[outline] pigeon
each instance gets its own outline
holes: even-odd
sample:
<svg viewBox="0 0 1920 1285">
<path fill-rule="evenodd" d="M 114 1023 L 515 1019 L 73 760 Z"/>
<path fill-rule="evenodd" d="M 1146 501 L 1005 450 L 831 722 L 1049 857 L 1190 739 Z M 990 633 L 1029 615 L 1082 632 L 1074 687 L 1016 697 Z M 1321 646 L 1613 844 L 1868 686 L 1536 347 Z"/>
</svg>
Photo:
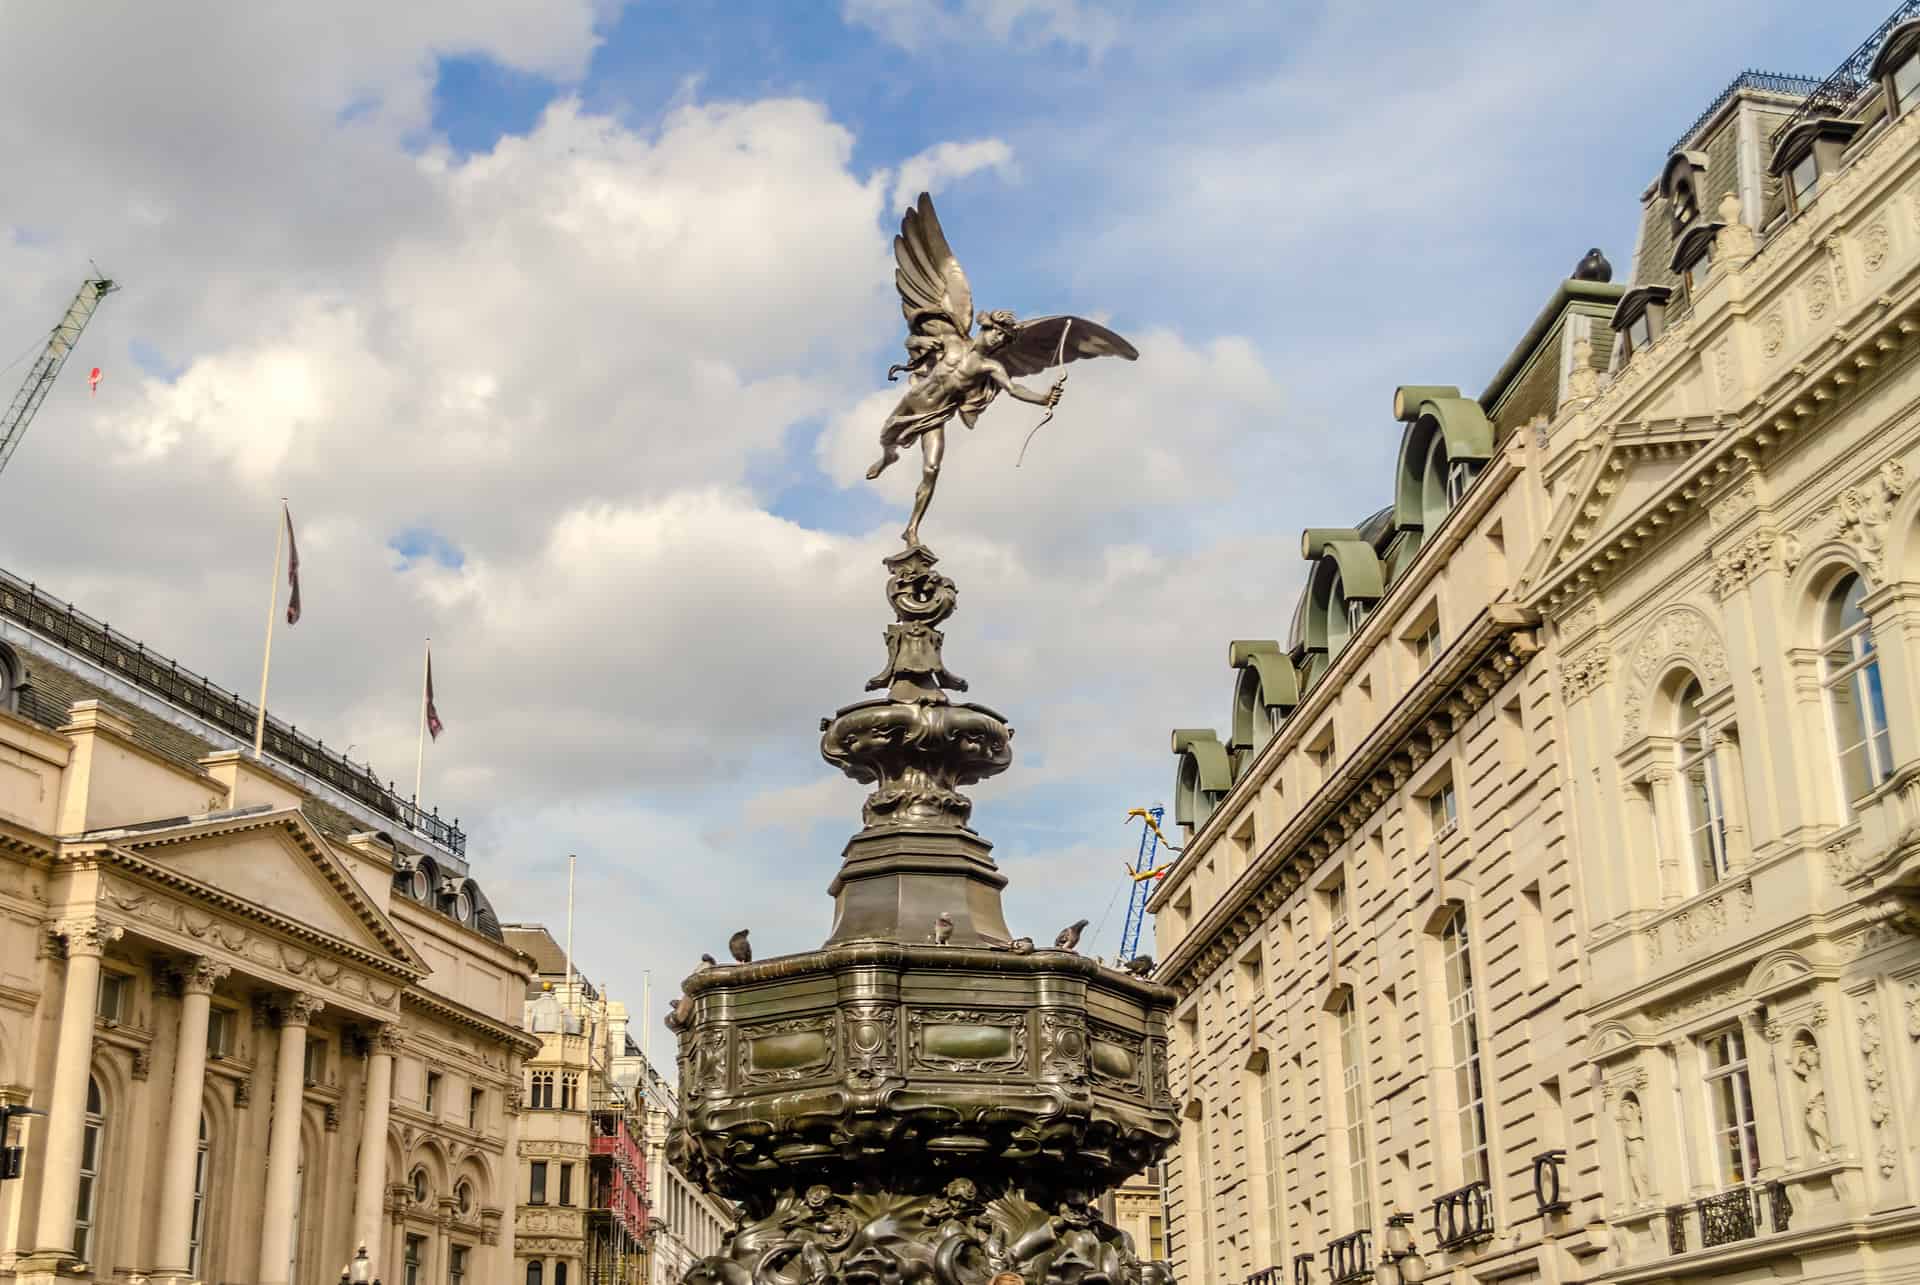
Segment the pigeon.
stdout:
<svg viewBox="0 0 1920 1285">
<path fill-rule="evenodd" d="M 1146 977 L 1152 970 L 1154 966 L 1154 960 L 1150 955 L 1142 954 L 1130 959 L 1122 966 L 1126 972 L 1139 977 Z"/>
<path fill-rule="evenodd" d="M 703 953 L 700 957 L 700 967 L 695 971 L 703 971 L 717 965 L 717 960 L 709 953 Z"/>
<path fill-rule="evenodd" d="M 938 916 L 935 923 L 934 936 L 934 944 L 939 945 L 945 945 L 950 943 L 954 926 L 952 916 L 947 912 L 943 911 Z"/>
<path fill-rule="evenodd" d="M 1054 945 L 1056 949 L 1070 951 L 1075 950 L 1081 938 L 1082 933 L 1089 921 L 1083 918 L 1064 929 L 1057 935 Z"/>
<path fill-rule="evenodd" d="M 1008 944 L 1009 951 L 1015 954 L 1029 954 L 1035 950 L 1033 939 L 1029 937 L 1016 938 Z"/>
<path fill-rule="evenodd" d="M 676 1033 L 684 1029 L 691 1021 L 694 1005 L 692 996 L 682 995 L 670 1005 L 666 1021 L 668 1028 Z"/>
<path fill-rule="evenodd" d="M 1577 264 L 1571 278 L 1575 280 L 1606 283 L 1611 281 L 1613 271 L 1612 266 L 1598 247 L 1589 250 L 1588 254 Z"/>
<path fill-rule="evenodd" d="M 734 960 L 741 963 L 752 962 L 752 949 L 748 938 L 749 930 L 743 929 L 732 934 L 728 943 L 730 952 Z"/>
</svg>

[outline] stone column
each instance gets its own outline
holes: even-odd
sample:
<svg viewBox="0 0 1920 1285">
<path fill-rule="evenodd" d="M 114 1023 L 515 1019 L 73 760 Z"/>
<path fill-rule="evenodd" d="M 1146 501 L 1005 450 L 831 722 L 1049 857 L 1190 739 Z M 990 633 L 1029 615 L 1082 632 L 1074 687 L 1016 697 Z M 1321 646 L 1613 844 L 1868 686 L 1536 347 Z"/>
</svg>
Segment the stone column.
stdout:
<svg viewBox="0 0 1920 1285">
<path fill-rule="evenodd" d="M 324 1004 L 316 997 L 304 994 L 290 996 L 281 1009 L 281 1027 L 276 1074 L 258 1268 L 255 1279 L 261 1285 L 288 1285 L 295 1177 L 299 1162 L 301 1118 L 304 1100 L 304 1059 L 308 1024 Z"/>
<path fill-rule="evenodd" d="M 1679 857 L 1685 846 L 1680 837 L 1684 833 L 1683 800 L 1676 786 L 1676 775 L 1671 767 L 1659 765 L 1647 770 L 1646 777 L 1651 787 L 1654 815 L 1653 822 L 1659 856 L 1661 905 L 1673 905 L 1688 895 Z"/>
<path fill-rule="evenodd" d="M 1748 826 L 1748 813 L 1743 756 L 1740 742 L 1731 727 L 1722 726 L 1711 733 L 1725 826 L 1726 855 L 1729 873 L 1737 873 L 1751 864 L 1752 852 Z"/>
<path fill-rule="evenodd" d="M 159 1209 L 155 1275 L 188 1277 L 194 1180 L 197 1165 L 211 992 L 231 972 L 228 966 L 206 957 L 197 957 L 183 979 L 183 990 L 162 1182 L 158 1194 Z"/>
<path fill-rule="evenodd" d="M 1749 1178 L 1772 1178 L 1782 1171 L 1786 1157 L 1788 1142 L 1780 1108 L 1783 1097 L 1773 1050 L 1758 1004 L 1742 1010 L 1740 1020 L 1747 1056 L 1760 1164 L 1757 1172 Z M 1773 1112 L 1765 1109 L 1768 1102 L 1776 1104 Z"/>
<path fill-rule="evenodd" d="M 90 917 L 61 921 L 50 930 L 65 940 L 68 959 L 44 1139 L 44 1153 L 40 1161 L 42 1180 L 33 1258 L 71 1261 L 87 1095 L 102 953 L 106 945 L 122 937 L 124 929 Z"/>
<path fill-rule="evenodd" d="M 389 1023 L 378 1028 L 371 1040 L 364 1089 L 362 1131 L 353 1223 L 356 1243 L 367 1245 L 373 1275 L 383 1280 L 392 1275 L 385 1257 L 385 1239 L 382 1228 L 386 1185 L 385 1161 L 394 1059 L 402 1043 L 397 1028 Z"/>
</svg>

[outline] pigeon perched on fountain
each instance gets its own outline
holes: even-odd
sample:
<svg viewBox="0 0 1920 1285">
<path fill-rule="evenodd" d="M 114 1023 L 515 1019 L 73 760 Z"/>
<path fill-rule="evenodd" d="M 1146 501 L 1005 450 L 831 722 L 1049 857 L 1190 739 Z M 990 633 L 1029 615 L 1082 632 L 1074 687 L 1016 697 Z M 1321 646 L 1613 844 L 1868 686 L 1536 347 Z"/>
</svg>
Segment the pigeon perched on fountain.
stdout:
<svg viewBox="0 0 1920 1285">
<path fill-rule="evenodd" d="M 752 949 L 749 940 L 749 929 L 743 929 L 731 934 L 728 945 L 731 956 L 734 960 L 741 963 L 752 962 Z"/>
<path fill-rule="evenodd" d="M 954 922 L 950 913 L 943 911 L 936 917 L 934 936 L 934 944 L 943 946 L 950 943 L 954 926 Z"/>
<path fill-rule="evenodd" d="M 1083 918 L 1065 928 L 1057 935 L 1054 945 L 1056 950 L 1075 951 L 1081 939 L 1082 933 L 1090 921 Z"/>
<path fill-rule="evenodd" d="M 1150 974 L 1154 966 L 1154 959 L 1149 955 L 1141 954 L 1133 957 L 1125 962 L 1123 967 L 1126 972 L 1138 977 L 1145 977 Z"/>
<path fill-rule="evenodd" d="M 695 971 L 702 971 L 717 966 L 717 961 L 714 956 L 709 953 L 703 953 L 700 957 L 700 967 Z"/>
</svg>

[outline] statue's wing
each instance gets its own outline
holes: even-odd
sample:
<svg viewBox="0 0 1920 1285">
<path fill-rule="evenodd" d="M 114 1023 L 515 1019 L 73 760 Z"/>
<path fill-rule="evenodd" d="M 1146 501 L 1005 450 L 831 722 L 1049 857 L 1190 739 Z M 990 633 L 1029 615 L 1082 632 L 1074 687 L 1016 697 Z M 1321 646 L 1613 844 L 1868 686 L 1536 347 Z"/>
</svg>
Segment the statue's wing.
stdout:
<svg viewBox="0 0 1920 1285">
<path fill-rule="evenodd" d="M 912 333 L 925 333 L 928 322 L 947 322 L 961 337 L 972 333 L 972 295 L 968 279 L 948 244 L 928 193 L 922 192 L 915 207 L 907 210 L 894 245 L 897 264 L 896 281 L 904 314 Z"/>
<path fill-rule="evenodd" d="M 1102 325 L 1079 317 L 1061 315 L 1034 319 L 1018 324 L 1014 340 L 992 354 L 1013 377 L 1037 374 L 1052 366 L 1095 357 L 1116 356 L 1129 360 L 1137 360 L 1138 352 L 1130 342 Z M 1066 336 L 1064 352 L 1060 346 L 1063 330 Z"/>
</svg>

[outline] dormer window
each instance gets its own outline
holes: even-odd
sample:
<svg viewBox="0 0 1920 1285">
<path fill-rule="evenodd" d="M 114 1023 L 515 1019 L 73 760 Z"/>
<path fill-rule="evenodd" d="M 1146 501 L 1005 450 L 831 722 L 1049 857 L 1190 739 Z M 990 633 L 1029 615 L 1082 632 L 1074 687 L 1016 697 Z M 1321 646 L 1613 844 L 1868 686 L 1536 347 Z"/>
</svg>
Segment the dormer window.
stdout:
<svg viewBox="0 0 1920 1285">
<path fill-rule="evenodd" d="M 1679 151 L 1671 156 L 1662 171 L 1658 186 L 1659 193 L 1666 201 L 1671 233 L 1676 238 L 1699 221 L 1700 215 L 1699 191 L 1706 174 L 1708 159 L 1705 153 L 1696 151 Z"/>
<path fill-rule="evenodd" d="M 1468 460 L 1451 460 L 1446 463 L 1446 492 L 1449 509 L 1456 506 L 1463 498 L 1477 476 L 1479 469 L 1479 462 Z"/>
<path fill-rule="evenodd" d="M 1621 298 L 1611 323 L 1614 330 L 1621 335 L 1624 342 L 1622 361 L 1630 359 L 1633 354 L 1647 347 L 1660 336 L 1664 326 L 1665 308 L 1671 293 L 1668 288 L 1659 286 L 1642 286 L 1631 290 Z"/>
<path fill-rule="evenodd" d="M 1839 171 L 1843 150 L 1860 128 L 1860 122 L 1831 116 L 1815 116 L 1792 123 L 1777 136 L 1768 171 L 1782 182 L 1792 214 L 1797 215 L 1806 209 L 1817 194 L 1825 177 Z"/>
<path fill-rule="evenodd" d="M 1869 70 L 1870 76 L 1881 81 L 1888 101 L 1889 115 L 1896 117 L 1904 115 L 1920 100 L 1920 20 L 1910 20 L 1896 26 L 1888 33 Z"/>
<path fill-rule="evenodd" d="M 1725 225 L 1717 221 L 1697 223 L 1681 235 L 1676 245 L 1669 267 L 1684 283 L 1690 301 L 1697 287 L 1696 274 L 1703 274 L 1713 261 L 1717 236 Z"/>
<path fill-rule="evenodd" d="M 1692 183 L 1686 179 L 1678 183 L 1672 200 L 1672 216 L 1674 224 L 1677 228 L 1684 228 L 1691 225 L 1698 217 L 1699 212 L 1698 201 Z"/>
</svg>

